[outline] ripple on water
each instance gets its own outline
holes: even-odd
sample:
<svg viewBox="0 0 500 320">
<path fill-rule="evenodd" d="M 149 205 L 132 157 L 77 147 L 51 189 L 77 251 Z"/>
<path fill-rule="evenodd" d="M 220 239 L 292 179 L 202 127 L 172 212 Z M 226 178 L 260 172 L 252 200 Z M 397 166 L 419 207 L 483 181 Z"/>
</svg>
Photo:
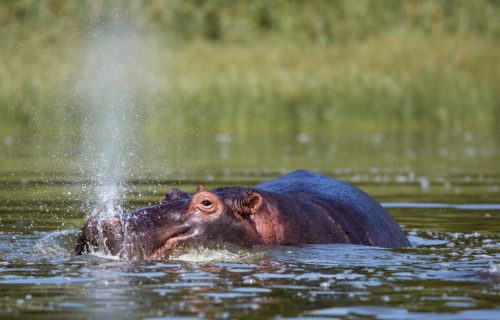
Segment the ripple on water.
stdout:
<svg viewBox="0 0 500 320">
<path fill-rule="evenodd" d="M 0 284 L 18 284 L 22 285 L 29 284 L 35 285 L 50 284 L 69 284 L 73 283 L 92 282 L 98 280 L 94 278 L 78 277 L 73 278 L 69 277 L 56 276 L 54 277 L 29 277 L 25 278 L 17 277 L 11 278 L 13 279 L 0 280 Z"/>
<path fill-rule="evenodd" d="M 223 247 L 217 249 L 203 247 L 191 248 L 182 251 L 182 253 L 171 256 L 170 259 L 189 262 L 250 262 L 259 260 L 265 257 L 265 251 L 253 250 L 228 249 Z"/>
<path fill-rule="evenodd" d="M 399 319 L 403 320 L 418 319 L 426 320 L 430 319 L 443 320 L 452 320 L 456 319 L 460 320 L 464 319 L 487 320 L 498 319 L 499 312 L 494 310 L 479 310 L 463 311 L 455 313 L 420 312 L 412 312 L 402 308 L 387 307 L 379 306 L 354 306 L 350 307 L 338 307 L 315 310 L 307 313 L 314 316 L 345 317 L 345 316 L 372 317 L 383 319 Z"/>
<path fill-rule="evenodd" d="M 147 316 L 182 315 L 204 318 L 226 318 L 279 316 L 278 309 L 282 316 L 301 316 L 305 318 L 335 317 L 340 318 L 368 317 L 394 319 L 498 319 L 498 311 L 492 303 L 496 297 L 500 269 L 499 240 L 497 234 L 482 232 L 450 232 L 413 228 L 409 236 L 414 247 L 394 250 L 361 246 L 336 244 L 268 247 L 248 250 L 225 247 L 215 248 L 194 248 L 183 250 L 173 259 L 153 262 L 114 260 L 94 255 L 74 256 L 72 252 L 78 230 L 65 230 L 34 235 L 2 234 L 0 238 L 4 245 L 0 250 L 0 281 L 3 298 L 2 303 L 12 310 L 35 307 L 48 311 L 55 310 L 90 314 L 117 312 Z M 53 296 L 63 296 L 61 303 L 53 303 Z M 440 310 L 432 312 L 419 312 L 423 310 Z M 481 307 L 488 310 L 469 310 Z"/>
</svg>

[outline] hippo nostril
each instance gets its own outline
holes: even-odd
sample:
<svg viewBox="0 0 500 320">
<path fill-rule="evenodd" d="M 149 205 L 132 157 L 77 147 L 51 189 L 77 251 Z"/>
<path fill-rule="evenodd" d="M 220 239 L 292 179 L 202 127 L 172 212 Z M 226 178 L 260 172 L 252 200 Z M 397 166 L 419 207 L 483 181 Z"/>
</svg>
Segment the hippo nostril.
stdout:
<svg viewBox="0 0 500 320">
<path fill-rule="evenodd" d="M 102 221 L 101 220 L 102 240 L 101 238 L 104 251 L 113 255 L 119 254 L 122 249 L 123 245 L 124 236 L 123 230 L 120 218 L 116 217 L 112 217 L 112 218 Z"/>
<path fill-rule="evenodd" d="M 107 220 L 102 221 L 101 223 L 103 232 L 106 234 L 109 234 L 120 233 L 122 228 L 121 221 L 118 217 L 114 217 Z"/>
<path fill-rule="evenodd" d="M 74 252 L 78 255 L 85 253 L 94 251 L 94 250 L 98 249 L 98 222 L 96 218 L 89 218 L 85 224 L 82 228 L 78 237 L 77 244 Z"/>
<path fill-rule="evenodd" d="M 81 230 L 77 242 L 75 252 L 78 256 L 84 253 L 89 253 L 97 251 L 103 251 L 115 255 L 119 253 L 123 246 L 123 230 L 120 218 L 115 217 L 105 220 L 99 220 L 92 216 L 87 222 Z"/>
</svg>

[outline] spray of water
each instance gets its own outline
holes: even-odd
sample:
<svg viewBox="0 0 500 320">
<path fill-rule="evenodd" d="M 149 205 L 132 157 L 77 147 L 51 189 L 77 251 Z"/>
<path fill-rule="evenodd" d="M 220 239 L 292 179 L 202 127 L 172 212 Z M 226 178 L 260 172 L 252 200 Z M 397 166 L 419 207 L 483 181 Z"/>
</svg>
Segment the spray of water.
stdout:
<svg viewBox="0 0 500 320">
<path fill-rule="evenodd" d="M 113 215 L 121 209 L 121 204 L 126 187 L 125 182 L 130 168 L 134 166 L 138 147 L 136 136 L 137 124 L 142 112 L 140 96 L 143 76 L 147 73 L 145 52 L 147 47 L 136 30 L 129 26 L 118 16 L 113 16 L 106 22 L 101 24 L 90 36 L 85 54 L 84 64 L 82 68 L 83 78 L 82 85 L 83 101 L 82 106 L 83 116 L 82 129 L 83 137 L 81 165 L 82 170 L 89 179 L 96 186 L 91 215 L 97 216 L 101 218 Z"/>
</svg>

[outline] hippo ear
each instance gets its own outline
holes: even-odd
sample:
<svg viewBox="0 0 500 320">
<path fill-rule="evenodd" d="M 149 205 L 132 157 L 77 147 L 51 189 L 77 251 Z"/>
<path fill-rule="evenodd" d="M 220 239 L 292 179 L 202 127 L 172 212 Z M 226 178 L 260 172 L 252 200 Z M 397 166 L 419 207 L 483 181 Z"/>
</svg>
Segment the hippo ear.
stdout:
<svg viewBox="0 0 500 320">
<path fill-rule="evenodd" d="M 202 185 L 198 185 L 197 188 L 196 193 L 205 191 L 204 187 Z"/>
<path fill-rule="evenodd" d="M 243 208 L 245 212 L 253 214 L 257 212 L 261 206 L 262 204 L 262 196 L 259 194 L 254 192 L 248 196 L 243 203 Z"/>
</svg>

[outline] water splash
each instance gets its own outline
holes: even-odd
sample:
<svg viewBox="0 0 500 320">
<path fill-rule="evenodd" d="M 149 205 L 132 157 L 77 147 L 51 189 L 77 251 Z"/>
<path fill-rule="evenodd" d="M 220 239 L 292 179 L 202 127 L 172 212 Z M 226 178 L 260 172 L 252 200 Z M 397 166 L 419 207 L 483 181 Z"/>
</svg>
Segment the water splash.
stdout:
<svg viewBox="0 0 500 320">
<path fill-rule="evenodd" d="M 54 231 L 46 234 L 36 241 L 33 247 L 33 251 L 41 255 L 46 256 L 72 256 L 74 252 L 74 245 L 79 233 L 79 229 L 64 229 L 66 230 Z"/>
<path fill-rule="evenodd" d="M 130 172 L 130 168 L 134 167 L 139 143 L 136 138 L 136 125 L 142 113 L 142 106 L 140 102 L 140 94 L 144 76 L 147 72 L 146 67 L 147 59 L 145 55 L 147 48 L 142 38 L 134 28 L 127 24 L 119 14 L 115 13 L 99 25 L 89 38 L 85 56 L 81 88 L 84 102 L 81 108 L 83 115 L 82 132 L 83 136 L 81 169 L 88 178 L 95 183 L 95 195 L 91 205 L 91 215 L 97 216 L 101 218 L 111 216 L 121 211 L 121 205 L 126 188 L 125 181 Z"/>
<path fill-rule="evenodd" d="M 264 259 L 266 254 L 265 251 L 261 251 L 256 249 L 240 249 L 228 246 L 222 246 L 218 248 L 209 248 L 201 246 L 196 248 L 190 248 L 182 252 L 175 253 L 168 259 L 190 262 L 249 262 L 258 261 Z"/>
</svg>

